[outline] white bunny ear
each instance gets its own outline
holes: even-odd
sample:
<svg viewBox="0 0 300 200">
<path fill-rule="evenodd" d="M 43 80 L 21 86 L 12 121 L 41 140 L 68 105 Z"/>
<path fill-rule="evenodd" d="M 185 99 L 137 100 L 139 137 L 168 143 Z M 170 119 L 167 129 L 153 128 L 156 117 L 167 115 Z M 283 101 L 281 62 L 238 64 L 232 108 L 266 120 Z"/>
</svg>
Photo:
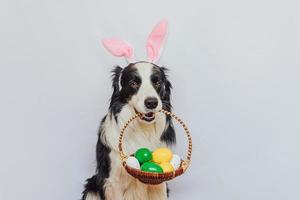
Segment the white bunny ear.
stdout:
<svg viewBox="0 0 300 200">
<path fill-rule="evenodd" d="M 128 62 L 129 62 L 133 59 L 134 51 L 130 44 L 128 42 L 115 38 L 110 38 L 106 39 L 103 39 L 102 42 L 103 46 L 113 55 L 117 57 L 125 57 Z"/>
<path fill-rule="evenodd" d="M 168 24 L 167 20 L 163 20 L 155 26 L 148 38 L 146 46 L 148 57 L 148 59 L 152 62 L 156 61 L 159 59 L 160 53 L 161 48 L 166 36 L 167 32 Z"/>
</svg>

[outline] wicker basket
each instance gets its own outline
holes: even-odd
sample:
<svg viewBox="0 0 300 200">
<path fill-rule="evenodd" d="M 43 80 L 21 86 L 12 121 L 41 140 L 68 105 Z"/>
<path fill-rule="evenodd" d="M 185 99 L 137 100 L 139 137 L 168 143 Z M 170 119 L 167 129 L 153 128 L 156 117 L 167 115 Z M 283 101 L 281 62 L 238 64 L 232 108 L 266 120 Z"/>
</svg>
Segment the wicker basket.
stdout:
<svg viewBox="0 0 300 200">
<path fill-rule="evenodd" d="M 128 121 L 121 130 L 119 138 L 119 152 L 123 167 L 125 168 L 128 173 L 142 182 L 146 184 L 151 184 L 153 185 L 162 183 L 162 182 L 170 180 L 176 177 L 181 175 L 186 171 L 189 166 L 191 161 L 192 149 L 192 139 L 188 129 L 184 122 L 178 117 L 174 114 L 168 111 L 162 110 L 158 111 L 171 117 L 177 121 L 183 128 L 185 132 L 188 139 L 188 149 L 187 153 L 186 160 L 181 160 L 181 164 L 179 168 L 173 172 L 161 173 L 148 172 L 142 171 L 138 169 L 133 168 L 126 165 L 126 161 L 128 157 L 124 153 L 123 148 L 123 144 L 124 132 L 131 122 L 139 116 L 139 114 L 137 114 L 130 118 Z"/>
</svg>

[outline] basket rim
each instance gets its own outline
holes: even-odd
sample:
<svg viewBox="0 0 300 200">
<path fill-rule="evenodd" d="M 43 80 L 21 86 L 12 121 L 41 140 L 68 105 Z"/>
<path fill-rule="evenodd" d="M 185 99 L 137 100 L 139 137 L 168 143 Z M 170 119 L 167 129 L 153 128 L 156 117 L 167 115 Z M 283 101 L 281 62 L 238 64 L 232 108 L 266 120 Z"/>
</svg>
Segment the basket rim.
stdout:
<svg viewBox="0 0 300 200">
<path fill-rule="evenodd" d="M 146 177 L 151 178 L 151 177 L 156 178 L 170 176 L 176 177 L 176 172 L 178 173 L 181 171 L 180 175 L 184 173 L 190 165 L 192 153 L 192 139 L 189 131 L 187 126 L 186 125 L 179 117 L 172 113 L 168 111 L 161 109 L 157 112 L 165 113 L 164 114 L 171 117 L 177 121 L 183 128 L 186 134 L 188 141 L 188 149 L 187 153 L 186 158 L 185 160 L 181 159 L 181 163 L 180 167 L 172 172 L 154 173 L 156 172 L 147 172 L 137 169 L 130 167 L 126 165 L 126 161 L 129 156 L 125 155 L 124 151 L 123 150 L 123 141 L 126 129 L 129 125 L 132 122 L 138 117 L 142 114 L 137 113 L 128 120 L 124 125 L 120 132 L 119 139 L 119 144 L 118 146 L 119 150 L 120 158 L 123 164 L 123 166 L 127 171 L 129 173 L 128 171 L 133 172 L 137 174 L 142 174 Z"/>
</svg>

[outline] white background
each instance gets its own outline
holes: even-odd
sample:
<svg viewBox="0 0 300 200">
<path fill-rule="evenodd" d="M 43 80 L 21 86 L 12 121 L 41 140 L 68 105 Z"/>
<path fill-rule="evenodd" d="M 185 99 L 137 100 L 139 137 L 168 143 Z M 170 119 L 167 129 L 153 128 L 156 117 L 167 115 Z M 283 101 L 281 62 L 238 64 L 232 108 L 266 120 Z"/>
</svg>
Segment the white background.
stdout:
<svg viewBox="0 0 300 200">
<path fill-rule="evenodd" d="M 171 24 L 165 51 L 160 63 L 170 68 L 170 78 L 174 86 L 173 95 L 174 111 L 187 122 L 193 135 L 194 146 L 192 167 L 185 175 L 171 182 L 171 200 L 183 199 L 220 200 L 300 200 L 300 78 L 300 18 L 298 1 L 258 0 L 245 1 L 227 0 L 163 1 L 159 0 L 143 1 L 59 0 L 2 0 L 0 4 L 0 95 L 0 200 L 22 200 L 71 200 L 80 198 L 83 187 L 84 180 L 93 174 L 95 167 L 95 147 L 99 122 L 107 111 L 109 99 L 111 93 L 110 71 L 115 64 L 124 65 L 124 60 L 112 57 L 99 43 L 101 38 L 115 36 L 128 40 L 134 45 L 138 59 L 145 59 L 145 40 L 154 25 L 162 18 L 167 18 Z M 181 152 L 185 148 L 184 143 L 179 143 L 177 151 Z M 178 131 L 178 137 L 184 139 L 182 132 Z"/>
</svg>

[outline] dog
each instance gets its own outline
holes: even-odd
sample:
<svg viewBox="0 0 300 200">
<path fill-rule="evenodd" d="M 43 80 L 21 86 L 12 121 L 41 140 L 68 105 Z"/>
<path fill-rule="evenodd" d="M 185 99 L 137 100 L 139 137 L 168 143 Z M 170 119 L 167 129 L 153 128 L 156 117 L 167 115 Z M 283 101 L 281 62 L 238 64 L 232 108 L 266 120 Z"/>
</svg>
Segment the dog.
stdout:
<svg viewBox="0 0 300 200">
<path fill-rule="evenodd" d="M 102 120 L 98 133 L 98 139 L 96 149 L 96 157 L 97 163 L 96 174 L 87 180 L 83 194 L 82 200 L 166 200 L 168 197 L 168 189 L 166 183 L 162 183 L 158 185 L 149 185 L 142 183 L 127 173 L 121 163 L 118 147 L 118 140 L 121 129 L 130 118 L 138 112 L 140 116 L 130 124 L 124 138 L 124 149 L 126 152 L 133 153 L 139 148 L 146 147 L 153 150 L 159 147 L 175 144 L 176 140 L 176 136 L 171 118 L 159 112 L 160 109 L 171 111 L 172 106 L 170 100 L 171 90 L 172 86 L 167 76 L 167 68 L 159 66 L 153 63 L 144 61 L 132 63 L 122 69 L 119 65 L 112 70 L 113 75 L 112 82 L 113 92 L 111 98 L 108 112 Z"/>
</svg>

